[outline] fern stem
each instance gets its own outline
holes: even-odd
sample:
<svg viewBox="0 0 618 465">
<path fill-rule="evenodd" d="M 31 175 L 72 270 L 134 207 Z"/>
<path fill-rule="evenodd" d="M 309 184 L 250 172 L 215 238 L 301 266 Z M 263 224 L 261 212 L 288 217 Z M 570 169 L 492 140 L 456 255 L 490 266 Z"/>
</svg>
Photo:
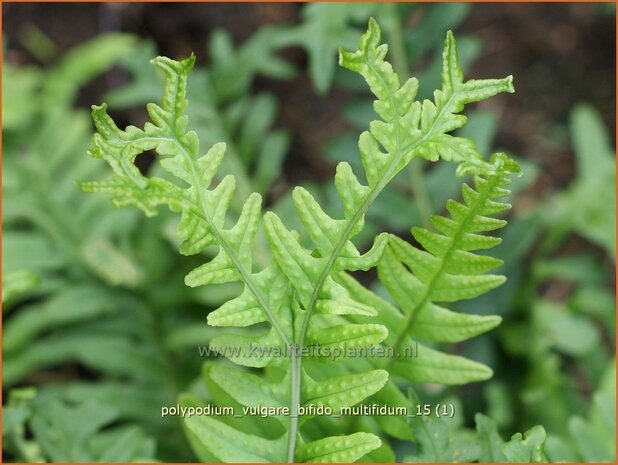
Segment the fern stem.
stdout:
<svg viewBox="0 0 618 465">
<path fill-rule="evenodd" d="M 206 209 L 205 200 L 201 192 L 200 188 L 198 188 L 200 205 L 202 215 L 210 227 L 213 234 L 218 242 L 228 255 L 241 275 L 244 281 L 256 298 L 260 306 L 264 311 L 275 329 L 282 340 L 287 345 L 291 344 L 285 333 L 281 324 L 252 279 L 250 273 L 243 266 L 238 256 L 234 253 L 234 249 L 229 245 L 222 234 L 214 225 L 212 221 L 209 217 Z M 191 166 L 193 179 L 194 182 L 199 182 L 196 168 L 193 163 Z"/>
<path fill-rule="evenodd" d="M 300 373 L 302 366 L 302 357 L 301 353 L 304 346 L 310 320 L 321 289 L 326 279 L 330 275 L 336 259 L 345 245 L 350 236 L 352 230 L 361 217 L 365 214 L 369 207 L 386 185 L 390 177 L 390 173 L 396 165 L 396 161 L 391 163 L 385 172 L 389 175 L 383 177 L 378 184 L 376 184 L 360 207 L 356 212 L 351 221 L 349 221 L 329 258 L 327 263 L 319 277 L 305 312 L 301 327 L 298 345 L 299 350 L 292 352 L 291 357 L 297 361 L 292 361 L 291 366 L 297 373 L 292 372 L 291 399 L 300 399 L 301 385 Z M 288 445 L 288 462 L 294 462 L 294 455 L 290 456 L 289 450 L 294 451 L 297 437 L 290 435 Z M 297 429 L 299 420 L 298 415 L 294 416 L 291 415 L 290 430 Z M 297 411 L 297 406 L 292 407 Z M 399 156 L 394 159 L 399 160 Z"/>
<path fill-rule="evenodd" d="M 421 309 L 428 303 L 436 282 L 440 279 L 452 254 L 457 248 L 459 240 L 465 232 L 468 222 L 475 217 L 477 212 L 485 203 L 489 198 L 490 194 L 500 181 L 500 174 L 493 176 L 488 176 L 489 181 L 483 192 L 479 191 L 480 196 L 475 204 L 471 207 L 463 220 L 459 223 L 459 227 L 453 236 L 450 244 L 443 257 L 439 268 L 426 288 L 426 292 L 420 300 L 411 311 L 407 319 L 404 329 L 400 333 L 394 345 L 393 350 L 395 354 L 399 353 L 403 344 L 414 325 Z M 396 358 L 391 358 L 387 366 L 387 370 L 390 370 L 395 362 Z"/>
<path fill-rule="evenodd" d="M 287 461 L 292 464 L 295 460 L 296 440 L 298 431 L 299 417 L 298 419 L 299 410 L 301 387 L 301 367 L 302 357 L 296 356 L 297 348 L 294 344 L 292 347 L 290 363 L 291 383 L 290 408 L 290 418 L 288 435 L 287 454 Z"/>
<path fill-rule="evenodd" d="M 244 267 L 224 237 L 209 217 L 202 191 L 201 181 L 198 175 L 196 163 L 179 141 L 175 138 L 173 139 L 187 157 L 191 170 L 193 184 L 197 189 L 201 212 L 199 216 L 209 224 L 212 233 L 230 258 L 241 275 L 244 281 L 254 295 L 267 317 L 290 352 L 291 391 L 290 406 L 290 426 L 288 434 L 288 462 L 294 462 L 298 424 L 298 416 L 301 388 L 300 373 L 300 358 L 297 354 L 296 346 L 289 340 L 276 316 L 251 278 L 250 274 Z"/>
</svg>

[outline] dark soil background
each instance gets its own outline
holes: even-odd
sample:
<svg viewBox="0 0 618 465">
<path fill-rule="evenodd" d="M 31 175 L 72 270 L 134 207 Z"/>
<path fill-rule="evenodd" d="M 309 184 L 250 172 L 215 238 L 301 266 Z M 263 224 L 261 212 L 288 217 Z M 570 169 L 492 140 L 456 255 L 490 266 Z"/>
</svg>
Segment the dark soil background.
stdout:
<svg viewBox="0 0 618 465">
<path fill-rule="evenodd" d="M 577 102 L 588 101 L 600 111 L 608 127 L 615 128 L 615 14 L 602 13 L 613 6 L 589 3 L 559 4 L 471 4 L 471 12 L 458 31 L 472 34 L 483 42 L 483 52 L 468 73 L 468 77 L 490 77 L 513 73 L 516 91 L 514 95 L 500 96 L 491 102 L 502 110 L 496 144 L 540 164 L 542 174 L 534 191 L 540 193 L 565 187 L 573 176 L 573 158 L 568 148 L 568 134 L 565 124 L 570 110 Z M 6 60 L 18 63 L 37 62 L 19 42 L 29 24 L 34 25 L 55 42 L 61 52 L 105 31 L 123 31 L 154 39 L 161 54 L 179 58 L 195 51 L 201 64 L 208 64 L 206 44 L 212 29 L 226 28 L 237 42 L 243 41 L 264 24 L 298 24 L 302 3 L 201 4 L 183 3 L 79 4 L 7 3 L 2 5 Z M 320 157 L 320 147 L 343 127 L 338 118 L 340 107 L 345 100 L 336 90 L 326 97 L 317 97 L 305 72 L 297 79 L 286 83 L 257 79 L 255 89 L 266 88 L 282 94 L 280 120 L 296 138 L 286 165 L 286 177 L 291 181 L 330 177 L 333 168 Z M 118 79 L 98 79 L 83 91 L 79 102 L 86 107 L 100 101 L 107 87 Z M 306 56 L 301 49 L 289 49 L 285 55 L 300 69 L 306 69 Z"/>
</svg>

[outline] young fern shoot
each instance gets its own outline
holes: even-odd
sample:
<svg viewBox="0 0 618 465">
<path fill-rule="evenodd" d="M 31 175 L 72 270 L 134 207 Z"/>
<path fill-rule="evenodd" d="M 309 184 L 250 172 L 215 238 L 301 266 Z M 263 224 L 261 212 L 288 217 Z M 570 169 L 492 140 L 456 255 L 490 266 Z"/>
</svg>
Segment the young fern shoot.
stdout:
<svg viewBox="0 0 618 465">
<path fill-rule="evenodd" d="M 372 18 L 356 52 L 340 52 L 340 65 L 362 74 L 376 97 L 374 107 L 379 117 L 359 138 L 359 149 L 367 184 L 361 182 L 346 162 L 339 163 L 334 181 L 343 207 L 343 218 L 331 218 L 308 191 L 298 186 L 293 193 L 294 206 L 312 243 L 310 250 L 301 244 L 297 233 L 288 229 L 272 211 L 263 214 L 263 225 L 273 260 L 262 270 L 254 270 L 253 247 L 262 216 L 260 194 L 254 193 L 247 198 L 239 218 L 231 228 L 225 225 L 234 189 L 233 176 L 216 177 L 226 146 L 217 143 L 202 156 L 196 133 L 188 130 L 186 80 L 195 60 L 192 56 L 180 62 L 160 57 L 152 61 L 167 77 L 161 105 L 147 105 L 151 120 L 141 129 L 131 126 L 121 131 L 106 112 L 105 105 L 92 108 L 96 129 L 90 154 L 108 162 L 116 174 L 109 180 L 81 184 L 86 191 L 109 193 L 116 205 L 133 205 L 153 216 L 161 203 L 181 215 L 178 232 L 183 241 L 179 252 L 193 256 L 212 245 L 219 247 L 215 258 L 191 271 L 184 280 L 189 287 L 238 281 L 245 287 L 239 295 L 208 315 L 209 325 L 227 327 L 249 327 L 267 322 L 269 328 L 256 336 L 220 335 L 209 343 L 239 366 L 257 368 L 272 367 L 277 376 L 265 378 L 242 369 L 216 363 L 209 372 L 213 381 L 243 406 L 289 407 L 289 414 L 275 416 L 286 432 L 274 440 L 241 431 L 226 423 L 203 415 L 185 419 L 187 427 L 215 457 L 228 462 L 353 462 L 380 446 L 381 440 L 373 434 L 358 432 L 345 436 L 315 437 L 301 426 L 312 417 L 299 414 L 301 406 L 327 406 L 336 411 L 356 404 L 379 391 L 387 383 L 388 372 L 381 368 L 329 377 L 318 376 L 303 362 L 311 345 L 329 349 L 370 347 L 385 340 L 389 331 L 378 321 L 353 323 L 352 317 L 375 317 L 377 310 L 355 298 L 337 278 L 348 271 L 367 270 L 377 265 L 386 249 L 390 254 L 395 246 L 387 234 L 377 236 L 371 249 L 362 255 L 351 240 L 363 229 L 364 215 L 382 190 L 415 157 L 459 161 L 459 172 L 491 172 L 497 167 L 484 161 L 471 141 L 448 134 L 465 124 L 465 117 L 459 114 L 466 103 L 482 100 L 501 92 L 513 92 L 511 78 L 464 82 L 451 32 L 446 38 L 441 89 L 435 92 L 433 101 L 415 102 L 418 83 L 413 77 L 401 85 L 390 64 L 384 60 L 388 46 L 380 44 L 380 28 Z M 156 150 L 172 180 L 142 175 L 134 164 L 135 157 L 145 150 Z"/>
</svg>

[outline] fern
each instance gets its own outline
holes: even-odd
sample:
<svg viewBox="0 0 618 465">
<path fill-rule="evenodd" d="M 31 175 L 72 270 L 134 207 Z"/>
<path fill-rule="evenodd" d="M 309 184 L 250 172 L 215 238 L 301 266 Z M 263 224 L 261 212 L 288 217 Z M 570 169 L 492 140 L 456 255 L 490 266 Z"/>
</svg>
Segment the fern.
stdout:
<svg viewBox="0 0 618 465">
<path fill-rule="evenodd" d="M 231 38 L 225 30 L 215 31 L 209 40 L 210 61 L 208 67 L 194 68 L 188 90 L 192 97 L 192 105 L 186 111 L 195 128 L 202 144 L 209 146 L 219 142 L 226 142 L 226 156 L 219 171 L 235 175 L 237 185 L 236 194 L 232 204 L 233 211 L 240 210 L 243 201 L 253 190 L 265 196 L 278 175 L 290 138 L 286 131 L 271 128 L 277 117 L 278 105 L 276 97 L 267 91 L 252 95 L 249 88 L 258 76 L 285 79 L 293 76 L 293 69 L 276 55 L 279 45 L 281 32 L 276 28 L 262 28 L 234 50 Z M 160 81 L 154 69 L 145 68 L 141 65 L 146 59 L 156 55 L 154 44 L 148 43 L 122 62 L 133 77 L 131 84 L 107 94 L 106 99 L 111 109 L 126 108 L 144 104 L 157 98 L 160 92 Z"/>
<path fill-rule="evenodd" d="M 197 140 L 194 132 L 184 132 L 186 120 L 181 113 L 185 107 L 186 74 L 195 61 L 193 57 L 181 62 L 160 58 L 153 62 L 169 76 L 162 106 L 149 105 L 149 113 L 157 125 L 148 123 L 144 131 L 131 127 L 124 132 L 117 129 L 103 107 L 95 108 L 93 113 L 99 132 L 93 139 L 91 154 L 107 159 L 118 175 L 108 181 L 82 184 L 83 189 L 113 192 L 117 204 L 133 203 L 153 215 L 156 204 L 167 203 L 172 209 L 183 211 L 178 233 L 184 240 L 180 251 L 185 254 L 195 254 L 207 246 L 216 243 L 220 246 L 220 252 L 212 261 L 192 271 L 186 278 L 186 283 L 191 286 L 242 280 L 246 284 L 243 293 L 209 315 L 209 323 L 218 326 L 238 326 L 270 321 L 271 330 L 257 338 L 235 337 L 233 342 L 247 348 L 251 342 L 267 349 L 277 348 L 293 352 L 291 311 L 302 311 L 290 308 L 292 292 L 289 282 L 275 263 L 257 273 L 252 272 L 252 245 L 257 229 L 260 212 L 260 197 L 257 193 L 250 196 L 236 225 L 230 229 L 224 229 L 225 211 L 233 193 L 233 177 L 227 176 L 212 190 L 207 189 L 223 156 L 224 144 L 215 145 L 204 157 L 198 158 Z M 306 393 L 318 392 L 326 398 L 343 383 L 350 386 L 350 397 L 329 399 L 344 406 L 361 392 L 378 390 L 386 380 L 386 372 L 380 372 L 360 385 L 358 375 L 321 383 L 314 382 L 304 373 Z M 351 338 L 359 344 L 379 343 L 385 336 L 385 330 L 379 325 L 338 325 L 322 333 L 327 339 L 321 340 L 316 328 L 311 336 L 315 342 L 336 344 Z M 174 156 L 162 161 L 162 166 L 193 186 L 185 190 L 162 178 L 144 178 L 131 163 L 138 151 L 155 148 L 162 155 Z M 336 438 L 331 441 L 301 446 L 298 453 L 312 459 L 311 454 L 328 446 L 330 454 L 337 454 L 338 447 L 348 451 L 339 455 L 341 460 L 355 460 L 367 451 L 367 441 L 363 441 L 351 449 Z M 320 304 L 321 311 L 328 312 L 333 298 L 342 303 L 344 311 L 372 311 L 353 301 L 332 282 L 328 289 L 334 296 L 325 295 Z M 201 432 L 205 428 L 237 439 L 242 434 L 214 420 L 200 418 L 188 420 L 189 427 Z M 236 379 L 243 381 L 237 385 L 236 395 L 241 401 L 256 388 L 256 378 L 244 373 L 235 373 Z M 301 374 L 298 368 L 292 367 L 294 371 L 283 378 L 277 386 L 261 388 L 276 391 L 284 398 L 289 396 L 290 385 L 300 385 L 300 379 L 290 379 Z M 250 358 L 244 350 L 242 355 L 231 359 L 243 365 L 252 366 L 281 365 L 281 361 L 271 357 Z M 294 239 L 277 224 L 272 222 L 269 232 L 272 241 L 281 240 L 277 235 L 281 233 L 289 244 Z M 211 341 L 211 346 L 222 348 L 232 342 L 226 335 Z M 225 459 L 234 460 L 237 456 L 226 456 L 226 449 L 218 445 L 209 445 Z M 290 273 L 304 271 L 294 263 L 284 263 Z M 229 391 L 226 372 L 222 368 L 219 380 Z M 290 419 L 291 427 L 298 424 L 298 417 L 293 415 Z M 259 438 L 252 438 L 260 450 L 264 445 Z M 277 450 L 281 451 L 281 443 L 286 442 L 286 438 L 280 438 Z M 289 402 L 293 406 L 301 402 L 298 398 Z M 291 358 L 298 364 L 298 355 Z M 284 245 L 278 251 L 284 253 Z M 269 459 L 277 460 L 277 454 Z"/>
<path fill-rule="evenodd" d="M 480 458 L 480 442 L 475 433 L 464 427 L 461 403 L 456 399 L 448 399 L 444 401 L 454 403 L 458 413 L 451 418 L 445 416 L 438 418 L 427 416 L 416 417 L 410 422 L 415 432 L 416 451 L 414 455 L 404 457 L 404 462 L 420 463 L 475 462 Z"/>
<path fill-rule="evenodd" d="M 463 204 L 452 200 L 446 203 L 451 219 L 440 216 L 432 216 L 431 223 L 439 232 L 432 232 L 424 228 L 413 228 L 412 234 L 425 250 L 413 246 L 392 235 L 378 267 L 380 280 L 386 287 L 403 312 L 391 329 L 397 337 L 394 342 L 395 352 L 401 351 L 404 345 L 411 342 L 410 337 L 449 343 L 460 342 L 492 329 L 500 323 L 501 318 L 497 316 L 480 316 L 452 312 L 440 306 L 437 302 L 454 302 L 479 296 L 504 283 L 504 276 L 482 274 L 501 265 L 502 261 L 489 256 L 473 254 L 473 250 L 490 248 L 500 243 L 499 238 L 478 234 L 479 232 L 496 230 L 504 226 L 506 221 L 491 217 L 511 207 L 507 204 L 496 201 L 510 192 L 504 187 L 511 183 L 507 175 L 520 170 L 518 166 L 501 153 L 491 158 L 496 170 L 485 175 L 477 175 L 474 180 L 476 190 L 466 184 L 462 186 Z M 448 384 L 462 384 L 489 378 L 492 373 L 487 367 L 460 357 L 442 354 L 426 346 L 419 345 L 419 358 L 396 359 L 392 367 L 394 373 L 412 381 Z"/>
<path fill-rule="evenodd" d="M 417 453 L 413 456 L 404 457 L 405 462 L 423 463 L 450 462 L 462 462 L 499 463 L 506 462 L 529 463 L 545 462 L 546 432 L 542 426 L 535 426 L 524 433 L 515 433 L 507 443 L 500 436 L 495 420 L 479 413 L 475 415 L 476 430 L 472 430 L 465 427 L 463 423 L 461 403 L 455 398 L 447 398 L 444 402 L 455 403 L 455 409 L 460 413 L 452 418 L 445 416 L 438 418 L 426 416 L 416 417 L 411 421 L 416 433 Z"/>
<path fill-rule="evenodd" d="M 372 19 L 368 31 L 362 38 L 359 51 L 354 53 L 342 52 L 340 61 L 343 66 L 359 73 L 363 76 L 378 99 L 374 104 L 374 109 L 384 121 L 375 121 L 370 124 L 370 132 L 363 133 L 359 142 L 363 163 L 370 186 L 376 174 L 387 182 L 413 157 L 419 156 L 434 162 L 440 158 L 461 163 L 457 172 L 461 174 L 486 166 L 471 140 L 452 136 L 447 133 L 462 127 L 466 121 L 465 116 L 459 114 L 467 103 L 480 101 L 502 92 L 513 92 L 512 78 L 464 81 L 460 66 L 453 34 L 448 32 L 443 54 L 442 89 L 434 91 L 434 100 L 414 101 L 419 82 L 414 78 L 410 78 L 400 87 L 399 80 L 390 65 L 383 60 L 388 48 L 380 44 L 380 30 Z M 379 157 L 378 142 L 391 156 Z M 369 154 L 374 159 L 366 159 L 365 154 Z M 388 166 L 389 172 L 382 173 Z"/>
<path fill-rule="evenodd" d="M 339 408 L 355 404 L 383 388 L 388 373 L 380 369 L 322 379 L 303 366 L 302 350 L 317 344 L 323 347 L 365 347 L 383 342 L 387 335 L 386 327 L 373 323 L 349 323 L 343 315 L 375 315 L 376 310 L 355 300 L 335 278 L 342 272 L 368 269 L 375 266 L 387 244 L 387 235 L 378 235 L 371 250 L 362 255 L 350 240 L 362 229 L 365 212 L 388 183 L 414 157 L 459 161 L 461 173 L 495 169 L 483 160 L 470 141 L 447 134 L 465 124 L 465 117 L 458 115 L 466 103 L 478 101 L 504 91 L 512 92 L 511 78 L 463 82 L 452 34 L 446 36 L 442 89 L 434 93 L 435 101 L 414 102 L 418 81 L 411 79 L 401 86 L 390 64 L 384 61 L 386 46 L 380 44 L 380 29 L 375 21 L 370 19 L 368 32 L 361 38 L 359 52 L 340 52 L 340 64 L 364 76 L 377 99 L 374 106 L 381 119 L 372 123 L 369 131 L 363 133 L 358 143 L 368 185 L 362 185 L 346 162 L 338 166 L 335 182 L 343 208 L 343 219 L 330 218 L 307 190 L 297 187 L 293 195 L 295 207 L 314 248 L 304 248 L 295 232 L 287 229 L 278 216 L 271 212 L 264 213 L 264 229 L 274 261 L 258 271 L 253 262 L 253 247 L 261 219 L 261 196 L 255 192 L 248 197 L 235 224 L 229 228 L 225 220 L 235 187 L 234 178 L 228 175 L 214 183 L 226 146 L 218 143 L 201 156 L 197 134 L 188 130 L 186 90 L 187 76 L 195 61 L 194 55 L 180 62 L 159 56 L 152 63 L 165 73 L 167 79 L 161 105 L 147 105 L 151 120 L 141 130 L 131 125 L 122 132 L 107 114 L 105 105 L 93 108 L 93 117 L 98 131 L 93 138 L 90 155 L 107 161 L 116 175 L 107 181 L 82 183 L 85 191 L 110 193 L 116 206 L 133 205 L 153 216 L 161 203 L 182 215 L 177 230 L 181 238 L 180 253 L 192 256 L 213 245 L 219 249 L 214 259 L 188 273 L 184 281 L 191 287 L 239 281 L 244 287 L 240 295 L 207 316 L 212 326 L 249 327 L 267 322 L 268 330 L 231 336 L 223 335 L 211 340 L 211 347 L 224 351 L 227 347 L 240 347 L 243 351 L 228 358 L 243 367 L 268 368 L 273 375 L 268 380 L 245 371 L 218 365 L 209 374 L 216 383 L 242 405 L 251 406 L 260 398 L 264 406 L 290 406 L 290 415 L 277 417 L 286 433 L 271 439 L 239 430 L 223 422 L 207 417 L 193 417 L 185 421 L 188 429 L 208 451 L 224 461 L 354 461 L 380 445 L 379 437 L 366 433 L 324 438 L 306 442 L 299 428 L 311 416 L 298 417 L 299 407 L 308 403 Z M 155 150 L 162 158 L 161 165 L 176 181 L 141 174 L 134 164 L 135 156 L 147 150 Z M 257 346 L 263 354 L 253 357 L 250 346 Z"/>
<path fill-rule="evenodd" d="M 609 140 L 609 136 L 597 111 L 587 104 L 579 104 L 570 113 L 570 129 L 576 165 L 576 177 L 569 187 L 549 201 L 541 216 L 549 228 L 543 249 L 550 250 L 563 240 L 566 234 L 573 232 L 600 246 L 615 260 L 616 252 L 616 224 L 615 215 L 607 213 L 615 210 L 615 193 L 616 187 L 615 152 Z"/>
<path fill-rule="evenodd" d="M 423 228 L 413 228 L 413 236 L 425 249 L 424 251 L 391 234 L 378 266 L 379 278 L 395 301 L 397 307 L 361 285 L 348 274 L 342 273 L 337 278 L 353 296 L 378 310 L 378 318 L 388 329 L 389 335 L 385 343 L 392 348 L 395 356 L 385 367 L 380 359 L 367 361 L 373 368 L 386 368 L 390 374 L 413 382 L 458 385 L 488 379 L 493 373 L 487 366 L 460 356 L 446 354 L 417 341 L 422 340 L 445 343 L 461 342 L 495 328 L 501 321 L 500 316 L 484 316 L 452 312 L 436 302 L 452 302 L 476 297 L 500 285 L 505 280 L 504 276 L 481 274 L 500 265 L 503 261 L 491 257 L 472 254 L 471 250 L 491 247 L 499 243 L 501 239 L 477 234 L 504 226 L 507 222 L 487 216 L 509 208 L 508 204 L 497 202 L 497 199 L 508 194 L 509 174 L 520 170 L 515 163 L 502 154 L 497 154 L 491 159 L 492 170 L 474 178 L 478 191 L 464 184 L 462 188 L 465 205 L 452 200 L 446 203 L 452 219 L 434 216 L 431 222 L 442 234 L 435 233 Z M 415 435 L 409 425 L 399 418 L 377 418 L 381 428 L 389 434 L 400 439 L 411 440 Z M 390 379 L 386 388 L 373 397 L 372 401 L 383 404 L 413 407 Z M 405 350 L 414 346 L 419 357 L 405 356 Z"/>
</svg>

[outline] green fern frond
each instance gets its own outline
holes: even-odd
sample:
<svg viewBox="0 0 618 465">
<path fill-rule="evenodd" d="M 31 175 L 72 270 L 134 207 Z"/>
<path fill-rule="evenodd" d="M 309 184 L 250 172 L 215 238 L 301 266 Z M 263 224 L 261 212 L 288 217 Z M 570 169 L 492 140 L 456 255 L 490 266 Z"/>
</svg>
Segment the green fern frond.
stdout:
<svg viewBox="0 0 618 465">
<path fill-rule="evenodd" d="M 336 456 L 342 437 L 310 447 L 312 443 L 301 446 L 297 429 L 300 422 L 294 410 L 307 403 L 328 405 L 336 409 L 356 403 L 380 389 L 386 381 L 386 372 L 377 370 L 359 375 L 317 382 L 300 367 L 297 347 L 303 346 L 294 335 L 311 296 L 315 294 L 314 305 L 317 314 L 305 328 L 306 343 L 318 344 L 331 349 L 345 344 L 349 347 L 362 347 L 381 342 L 386 336 L 386 329 L 377 324 L 351 324 L 332 319 L 327 315 L 374 314 L 374 310 L 353 300 L 345 289 L 328 277 L 321 283 L 319 295 L 315 291 L 324 259 L 316 259 L 299 247 L 295 235 L 286 229 L 274 214 L 267 215 L 267 235 L 276 259 L 274 263 L 255 273 L 253 269 L 253 247 L 261 214 L 261 197 L 255 193 L 246 200 L 241 214 L 233 227 L 226 228 L 227 211 L 234 191 L 234 177 L 226 176 L 212 188 L 225 148 L 224 144 L 216 144 L 203 156 L 199 156 L 199 143 L 195 133 L 187 130 L 186 79 L 195 60 L 193 56 L 180 62 L 158 57 L 152 62 L 168 76 L 161 105 L 149 104 L 147 108 L 151 119 L 142 130 L 133 126 L 121 131 L 106 112 L 105 106 L 93 107 L 93 116 L 98 132 L 93 138 L 90 154 L 108 162 L 116 174 L 110 180 L 81 183 L 85 191 L 110 193 L 116 206 L 134 205 L 150 216 L 156 214 L 156 208 L 162 204 L 182 214 L 177 231 L 182 240 L 179 251 L 186 255 L 197 254 L 212 244 L 219 247 L 219 252 L 212 260 L 190 272 L 184 280 L 188 286 L 240 282 L 246 285 L 242 293 L 210 314 L 208 320 L 214 326 L 243 327 L 268 322 L 271 327 L 263 334 L 251 336 L 221 335 L 211 340 L 211 348 L 227 354 L 226 349 L 241 349 L 227 358 L 238 364 L 249 367 L 279 366 L 287 373 L 277 382 L 269 383 L 254 375 L 230 369 L 222 377 L 220 369 L 213 370 L 213 380 L 230 393 L 243 405 L 255 406 L 255 399 L 247 388 L 272 393 L 274 402 L 292 406 L 293 415 L 279 418 L 290 431 L 283 440 L 289 445 L 285 454 L 272 456 L 273 461 L 293 460 L 304 449 L 309 459 L 314 448 Z M 135 157 L 146 150 L 155 150 L 162 158 L 161 167 L 183 182 L 177 184 L 163 178 L 143 176 L 134 164 Z M 363 257 L 349 245 L 347 255 L 340 257 L 341 266 L 367 268 L 376 262 L 386 237 L 379 246 Z M 215 421 L 187 421 L 188 428 L 200 438 L 204 427 L 210 431 L 208 438 L 220 430 L 234 437 L 233 428 Z M 332 238 L 314 227 L 311 234 L 318 242 L 326 244 Z M 262 450 L 264 438 L 251 436 L 250 443 Z M 215 454 L 221 445 L 206 439 L 205 446 Z M 380 443 L 377 437 L 356 450 L 366 452 L 368 444 Z M 307 193 L 298 190 L 296 198 L 308 202 Z M 297 305 L 291 280 L 296 284 L 299 301 Z M 319 214 L 316 203 L 308 214 Z M 347 395 L 339 395 L 335 388 L 343 388 Z M 321 249 L 326 254 L 331 250 L 325 245 Z M 241 388 L 233 380 L 242 380 Z M 342 453 L 341 458 L 353 457 Z"/>
<path fill-rule="evenodd" d="M 422 228 L 413 228 L 411 232 L 422 248 L 416 247 L 392 235 L 378 267 L 380 279 L 403 312 L 403 316 L 391 311 L 394 327 L 388 327 L 397 336 L 393 344 L 397 353 L 406 344 L 418 339 L 440 342 L 458 342 L 469 339 L 496 327 L 501 321 L 501 317 L 464 314 L 450 311 L 437 303 L 454 302 L 479 296 L 502 284 L 506 280 L 503 276 L 484 273 L 501 265 L 501 261 L 489 256 L 476 254 L 471 251 L 490 248 L 500 243 L 499 238 L 478 233 L 497 230 L 507 223 L 492 216 L 510 208 L 509 204 L 497 201 L 510 193 L 506 188 L 510 183 L 509 175 L 520 168 L 503 154 L 495 154 L 490 161 L 495 170 L 485 175 L 477 175 L 474 179 L 475 189 L 466 184 L 462 186 L 463 204 L 449 199 L 446 206 L 451 218 L 433 216 L 430 221 L 438 233 Z M 462 384 L 489 378 L 492 373 L 488 367 L 462 357 L 445 354 L 419 344 L 419 358 L 395 359 L 392 372 L 412 381 L 448 384 Z"/>
<path fill-rule="evenodd" d="M 357 53 L 341 52 L 341 64 L 364 75 L 378 99 L 375 106 L 383 121 L 377 121 L 360 137 L 359 146 L 368 185 L 362 185 L 346 162 L 338 165 L 335 183 L 343 208 L 343 219 L 330 218 L 307 190 L 297 187 L 293 193 L 294 205 L 314 248 L 304 248 L 297 233 L 286 228 L 280 218 L 272 212 L 264 213 L 264 230 L 274 260 L 262 270 L 254 270 L 253 249 L 261 218 L 261 196 L 256 193 L 249 195 L 235 224 L 228 228 L 229 206 L 236 186 L 233 175 L 216 179 L 226 146 L 218 143 L 201 156 L 197 134 L 188 130 L 186 90 L 188 74 L 196 59 L 192 56 L 179 62 L 159 56 L 152 63 L 167 75 L 162 102 L 146 106 L 151 120 L 141 129 L 131 126 L 121 131 L 107 113 L 104 105 L 92 109 L 98 132 L 92 140 L 91 155 L 108 162 L 116 174 L 108 181 L 82 183 L 84 190 L 110 193 L 116 206 L 132 204 L 152 216 L 162 204 L 181 214 L 178 230 L 181 254 L 194 255 L 213 245 L 219 250 L 213 259 L 189 272 L 184 281 L 189 287 L 235 282 L 245 285 L 241 293 L 209 315 L 208 322 L 213 326 L 246 327 L 267 323 L 267 330 L 253 328 L 251 333 L 217 336 L 210 345 L 238 365 L 254 368 L 273 367 L 278 375 L 266 379 L 238 368 L 211 368 L 209 378 L 242 405 L 254 407 L 257 395 L 270 406 L 289 405 L 291 414 L 276 416 L 286 433 L 275 439 L 241 431 L 224 422 L 208 418 L 193 418 L 185 421 L 192 438 L 198 440 L 209 453 L 227 461 L 353 461 L 380 446 L 379 437 L 367 433 L 319 438 L 300 435 L 300 427 L 312 417 L 299 415 L 299 407 L 311 404 L 333 407 L 334 412 L 357 403 L 379 391 L 387 381 L 387 371 L 373 368 L 361 373 L 341 374 L 325 379 L 303 364 L 305 348 L 317 345 L 331 353 L 337 349 L 367 347 L 383 342 L 389 334 L 385 326 L 373 323 L 351 323 L 341 316 L 376 315 L 375 309 L 354 298 L 336 279 L 339 273 L 374 268 L 387 247 L 388 235 L 379 235 L 370 251 L 362 254 L 350 240 L 363 229 L 364 214 L 387 184 L 415 155 L 435 160 L 441 157 L 466 163 L 477 170 L 491 170 L 468 141 L 445 134 L 463 125 L 465 118 L 456 114 L 468 102 L 481 100 L 501 91 L 512 91 L 510 79 L 462 82 L 452 36 L 448 37 L 442 91 L 436 92 L 436 104 L 413 102 L 417 84 L 413 78 L 400 88 L 398 78 L 384 59 L 386 46 L 378 46 L 380 31 L 373 19 Z M 153 149 L 162 157 L 161 166 L 177 181 L 141 175 L 134 163 L 137 154 Z"/>
</svg>

